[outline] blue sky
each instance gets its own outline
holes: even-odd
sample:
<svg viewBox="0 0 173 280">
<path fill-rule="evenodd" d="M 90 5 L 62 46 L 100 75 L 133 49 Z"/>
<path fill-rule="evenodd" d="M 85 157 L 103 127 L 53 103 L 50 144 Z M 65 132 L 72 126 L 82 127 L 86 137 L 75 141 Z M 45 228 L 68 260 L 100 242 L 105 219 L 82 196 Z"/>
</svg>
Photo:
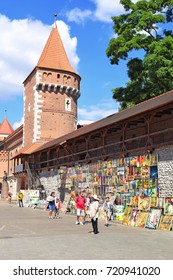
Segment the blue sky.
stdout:
<svg viewBox="0 0 173 280">
<path fill-rule="evenodd" d="M 54 20 L 54 13 L 58 13 L 57 22 L 58 28 L 63 40 L 67 53 L 72 65 L 78 72 L 82 78 L 81 83 L 81 96 L 78 102 L 78 122 L 85 123 L 100 119 L 116 112 L 118 108 L 117 102 L 112 99 L 112 94 L 111 90 L 116 87 L 122 86 L 128 81 L 125 64 L 128 62 L 122 61 L 119 66 L 115 65 L 111 65 L 109 60 L 106 55 L 106 49 L 111 38 L 115 35 L 112 28 L 113 24 L 111 18 L 114 15 L 118 15 L 124 11 L 118 0 L 28 0 L 24 1 L 18 0 L 7 0 L 5 1 L 0 1 L 0 32 L 1 36 L 0 53 L 0 122 L 7 117 L 13 127 L 16 128 L 21 124 L 23 115 L 23 82 L 36 65 L 42 50 L 50 33 Z"/>
</svg>

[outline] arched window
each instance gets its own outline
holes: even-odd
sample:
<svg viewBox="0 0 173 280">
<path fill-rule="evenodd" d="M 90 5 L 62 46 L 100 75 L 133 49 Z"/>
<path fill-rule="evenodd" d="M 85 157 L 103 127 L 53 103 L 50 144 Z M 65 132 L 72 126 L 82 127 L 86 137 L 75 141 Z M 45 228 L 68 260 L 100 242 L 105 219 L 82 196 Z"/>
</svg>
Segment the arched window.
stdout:
<svg viewBox="0 0 173 280">
<path fill-rule="evenodd" d="M 47 79 L 47 73 L 45 71 L 43 74 L 43 81 L 46 81 Z"/>
</svg>

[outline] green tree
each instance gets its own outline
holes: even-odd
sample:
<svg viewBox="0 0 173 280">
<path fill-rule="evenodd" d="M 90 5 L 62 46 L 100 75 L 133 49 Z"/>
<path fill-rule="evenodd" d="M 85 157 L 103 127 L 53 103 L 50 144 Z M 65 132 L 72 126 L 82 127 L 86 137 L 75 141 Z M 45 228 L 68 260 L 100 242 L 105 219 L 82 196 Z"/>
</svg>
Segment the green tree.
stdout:
<svg viewBox="0 0 173 280">
<path fill-rule="evenodd" d="M 112 17 L 114 24 L 113 28 L 116 36 L 110 40 L 106 53 L 110 60 L 111 64 L 117 64 L 118 66 L 120 60 L 128 60 L 127 64 L 129 81 L 127 82 L 126 87 L 121 87 L 113 89 L 113 98 L 120 102 L 121 109 L 124 109 L 139 103 L 145 100 L 173 89 L 173 25 L 173 0 L 139 0 L 135 3 L 131 0 L 119 0 L 125 9 L 125 13 L 118 16 Z M 130 53 L 135 50 L 138 51 L 143 50 L 144 54 L 142 59 L 138 57 L 129 59 Z M 165 30 L 165 23 L 167 28 Z"/>
</svg>

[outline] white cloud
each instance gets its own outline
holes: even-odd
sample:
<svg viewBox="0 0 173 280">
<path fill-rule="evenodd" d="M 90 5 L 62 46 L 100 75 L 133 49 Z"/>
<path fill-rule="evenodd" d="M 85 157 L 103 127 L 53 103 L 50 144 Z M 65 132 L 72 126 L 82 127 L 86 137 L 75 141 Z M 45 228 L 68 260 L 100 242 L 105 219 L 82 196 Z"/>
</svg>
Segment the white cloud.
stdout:
<svg viewBox="0 0 173 280">
<path fill-rule="evenodd" d="M 83 124 L 88 124 L 106 117 L 115 113 L 118 111 L 118 106 L 116 101 L 112 99 L 108 99 L 106 100 L 102 100 L 98 103 L 94 105 L 88 106 L 79 107 L 78 110 L 78 123 Z"/>
<path fill-rule="evenodd" d="M 13 125 L 13 129 L 15 130 L 16 129 L 22 125 L 23 125 L 24 121 L 24 117 L 22 117 L 22 118 L 19 122 L 15 122 Z"/>
<path fill-rule="evenodd" d="M 92 1 L 95 5 L 95 10 L 91 10 L 87 9 L 86 10 L 82 10 L 78 8 L 75 8 L 70 11 L 66 13 L 66 15 L 69 21 L 72 21 L 78 23 L 84 23 L 85 19 L 96 20 L 103 22 L 111 23 L 112 21 L 111 17 L 120 15 L 120 14 L 125 12 L 125 11 L 122 5 L 119 0 L 89 0 Z M 135 3 L 139 0 L 132 0 L 133 3 Z"/>
<path fill-rule="evenodd" d="M 89 18 L 93 18 L 92 17 L 93 12 L 89 10 L 88 9 L 83 11 L 78 8 L 75 8 L 70 11 L 66 13 L 66 15 L 69 21 L 75 22 L 78 23 L 84 23 L 85 20 Z"/>
<path fill-rule="evenodd" d="M 111 17 L 114 16 L 118 15 L 124 12 L 124 9 L 122 5 L 121 5 L 119 0 L 92 0 L 95 4 L 96 5 L 95 16 L 96 19 L 105 22 L 112 22 L 112 21 Z"/>
<path fill-rule="evenodd" d="M 29 19 L 15 20 L 11 20 L 4 15 L 0 15 L 0 32 L 2 40 L 0 46 L 0 85 L 1 83 L 0 92 L 0 99 L 8 99 L 13 96 L 22 95 L 23 93 L 23 84 L 22 84 L 25 79 L 35 67 L 37 63 L 51 30 L 51 26 L 45 25 L 40 21 L 36 20 Z M 57 21 L 58 29 L 65 47 L 67 54 L 72 65 L 76 70 L 79 62 L 79 59 L 76 53 L 77 41 L 76 37 L 70 38 L 70 29 L 65 23 L 61 21 Z"/>
</svg>

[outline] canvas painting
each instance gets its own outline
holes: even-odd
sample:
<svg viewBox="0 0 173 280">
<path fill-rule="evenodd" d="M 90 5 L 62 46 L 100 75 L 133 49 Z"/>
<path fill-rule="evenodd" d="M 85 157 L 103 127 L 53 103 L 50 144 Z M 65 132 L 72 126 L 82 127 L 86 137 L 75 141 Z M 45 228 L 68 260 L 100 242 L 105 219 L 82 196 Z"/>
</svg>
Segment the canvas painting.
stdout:
<svg viewBox="0 0 173 280">
<path fill-rule="evenodd" d="M 129 214 L 127 215 L 123 215 L 122 220 L 122 224 L 124 225 L 128 225 L 129 221 L 131 215 Z"/>
<path fill-rule="evenodd" d="M 136 196 L 131 196 L 130 199 L 130 205 L 134 207 L 137 207 L 138 205 L 138 197 Z"/>
<path fill-rule="evenodd" d="M 148 214 L 148 216 L 146 224 L 146 228 L 155 229 L 159 228 L 158 227 L 161 215 L 161 209 L 156 209 L 152 208 Z"/>
<path fill-rule="evenodd" d="M 150 209 L 150 197 L 139 197 L 138 200 L 138 210 L 145 211 L 149 211 Z"/>
<path fill-rule="evenodd" d="M 133 209 L 132 213 L 130 217 L 128 225 L 133 226 L 135 226 L 137 218 L 138 212 L 140 212 L 136 209 Z"/>
<path fill-rule="evenodd" d="M 164 204 L 164 215 L 173 215 L 173 198 L 166 198 Z"/>
<path fill-rule="evenodd" d="M 158 229 L 161 230 L 165 230 L 170 231 L 172 229 L 173 221 L 173 217 L 168 215 L 162 215 L 160 221 Z"/>
<path fill-rule="evenodd" d="M 124 215 L 131 215 L 133 210 L 134 209 L 130 206 L 126 206 L 124 211 Z"/>
<path fill-rule="evenodd" d="M 158 197 L 157 200 L 157 208 L 164 208 L 164 198 L 160 197 Z"/>
<path fill-rule="evenodd" d="M 150 200 L 150 207 L 152 208 L 156 208 L 157 206 L 157 197 L 151 197 Z"/>
<path fill-rule="evenodd" d="M 140 227 L 145 227 L 146 222 L 148 217 L 148 212 L 138 212 L 137 218 L 136 221 L 135 226 Z"/>
</svg>

